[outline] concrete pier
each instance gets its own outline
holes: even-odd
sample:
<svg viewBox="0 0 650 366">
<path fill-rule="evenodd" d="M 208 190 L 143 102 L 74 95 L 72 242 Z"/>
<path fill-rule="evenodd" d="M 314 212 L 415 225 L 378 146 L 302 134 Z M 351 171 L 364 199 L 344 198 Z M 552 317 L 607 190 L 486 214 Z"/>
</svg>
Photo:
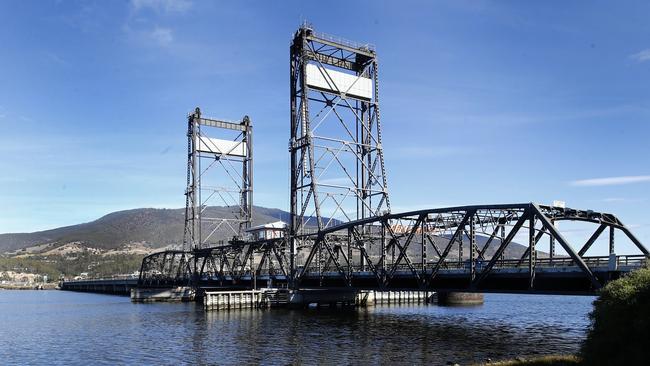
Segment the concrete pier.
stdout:
<svg viewBox="0 0 650 366">
<path fill-rule="evenodd" d="M 352 306 L 363 307 L 387 304 L 388 305 L 401 305 L 423 303 L 429 303 L 431 298 L 431 292 L 421 291 L 401 291 L 347 290 L 343 291 L 339 290 L 319 290 L 310 289 L 306 290 L 291 291 L 290 296 L 289 307 L 303 307 L 311 305 L 335 307 L 336 306 Z"/>
<path fill-rule="evenodd" d="M 145 289 L 141 288 L 135 288 L 131 289 L 131 302 L 156 302 L 160 301 L 165 302 L 186 302 L 195 300 L 195 291 L 192 287 L 180 286 L 181 287 L 167 288 L 149 288 Z"/>
<path fill-rule="evenodd" d="M 205 291 L 203 300 L 204 310 L 217 311 L 241 309 L 248 309 L 287 306 L 289 302 L 289 291 L 285 289 L 263 289 L 259 290 L 227 291 Z"/>
<path fill-rule="evenodd" d="M 374 291 L 338 290 L 307 289 L 299 290 L 274 289 L 262 289 L 258 290 L 230 291 L 206 291 L 203 298 L 204 308 L 211 311 L 221 311 L 226 310 L 277 307 L 302 308 L 310 306 L 335 308 L 333 307 L 365 307 L 383 304 L 392 305 L 400 305 L 426 303 L 431 302 L 431 293 L 423 291 Z"/>
<path fill-rule="evenodd" d="M 437 292 L 437 304 L 445 306 L 467 306 L 482 305 L 484 302 L 484 297 L 482 293 L 453 292 Z"/>
<path fill-rule="evenodd" d="M 203 302 L 205 310 L 222 310 L 239 309 L 258 308 L 262 306 L 263 302 L 263 292 L 258 290 L 248 290 L 244 291 L 227 291 L 205 292 Z"/>
<path fill-rule="evenodd" d="M 325 289 L 303 289 L 291 291 L 289 297 L 289 307 L 295 308 L 306 307 L 312 305 L 319 307 L 324 306 L 332 307 L 341 306 L 355 306 L 358 291 L 350 289 L 335 290 Z"/>
<path fill-rule="evenodd" d="M 360 306 L 387 305 L 403 305 L 410 304 L 427 303 L 431 302 L 433 292 L 423 291 L 374 291 L 360 291 L 357 296 L 357 304 Z"/>
</svg>

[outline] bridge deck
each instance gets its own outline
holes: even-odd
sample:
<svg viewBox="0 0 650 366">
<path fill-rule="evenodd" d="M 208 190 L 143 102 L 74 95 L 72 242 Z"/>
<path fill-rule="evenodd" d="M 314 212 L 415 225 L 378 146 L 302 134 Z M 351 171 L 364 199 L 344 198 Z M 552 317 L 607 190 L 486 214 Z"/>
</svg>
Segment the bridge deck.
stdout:
<svg viewBox="0 0 650 366">
<path fill-rule="evenodd" d="M 106 278 L 104 279 L 92 279 L 82 280 L 62 281 L 60 284 L 60 288 L 67 291 L 90 292 L 123 295 L 130 295 L 131 289 L 136 287 L 138 282 L 138 278 L 121 278 L 117 279 L 113 278 Z"/>
<path fill-rule="evenodd" d="M 433 291 L 448 290 L 470 292 L 536 293 L 573 294 L 595 294 L 596 290 L 590 285 L 590 281 L 579 266 L 571 265 L 570 259 L 560 258 L 553 260 L 553 266 L 548 259 L 540 260 L 535 273 L 534 288 L 530 288 L 528 267 L 517 265 L 516 260 L 507 260 L 492 269 L 488 277 L 482 282 L 480 287 L 473 287 L 470 278 L 470 270 L 465 263 L 447 263 L 447 267 L 439 270 L 434 280 L 427 285 L 423 285 L 422 279 L 432 274 L 432 268 L 414 272 L 405 265 L 394 273 L 388 286 L 384 286 L 373 271 L 362 270 L 356 265 L 348 276 L 336 271 L 324 272 L 320 274 L 307 272 L 301 283 L 302 288 L 351 288 L 359 290 L 424 290 Z M 270 286 L 288 286 L 288 277 L 282 274 L 261 273 L 254 276 L 250 272 L 237 276 L 228 275 L 220 277 L 205 276 L 198 280 L 198 287 L 206 290 L 249 289 Z M 617 258 L 615 266 L 607 257 L 598 257 L 586 258 L 591 270 L 603 284 L 622 275 L 646 265 L 647 259 L 643 256 L 622 256 Z M 119 279 L 93 279 L 61 282 L 61 288 L 65 290 L 129 295 L 131 289 L 137 287 L 138 279 L 131 278 Z M 152 282 L 147 285 L 152 288 L 162 288 L 189 284 L 187 283 L 171 283 L 167 281 Z M 346 281 L 347 276 L 352 281 Z"/>
</svg>

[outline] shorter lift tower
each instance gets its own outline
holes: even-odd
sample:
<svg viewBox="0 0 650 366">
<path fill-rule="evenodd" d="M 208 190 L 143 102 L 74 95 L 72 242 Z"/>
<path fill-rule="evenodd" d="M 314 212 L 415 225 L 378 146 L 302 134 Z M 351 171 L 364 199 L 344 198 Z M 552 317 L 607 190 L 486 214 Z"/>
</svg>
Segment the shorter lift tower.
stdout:
<svg viewBox="0 0 650 366">
<path fill-rule="evenodd" d="M 183 249 L 196 251 L 217 244 L 225 238 L 242 238 L 252 221 L 253 182 L 253 164 L 252 127 L 249 117 L 245 116 L 240 122 L 232 122 L 201 117 L 201 110 L 197 107 L 194 112 L 188 116 L 188 155 L 185 224 Z"/>
</svg>

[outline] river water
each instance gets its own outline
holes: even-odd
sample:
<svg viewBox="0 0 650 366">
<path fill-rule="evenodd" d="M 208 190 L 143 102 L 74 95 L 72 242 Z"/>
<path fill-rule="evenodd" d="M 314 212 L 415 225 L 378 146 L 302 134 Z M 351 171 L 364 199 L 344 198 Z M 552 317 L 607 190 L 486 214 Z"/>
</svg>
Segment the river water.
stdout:
<svg viewBox="0 0 650 366">
<path fill-rule="evenodd" d="M 485 305 L 473 307 L 440 307 L 435 305 L 381 306 L 348 310 L 308 309 L 304 310 L 256 310 L 221 312 L 204 312 L 201 307 L 188 303 L 132 304 L 127 297 L 57 291 L 0 291 L 0 364 L 45 364 L 49 365 L 94 364 L 275 364 L 347 364 L 417 364 L 444 365 L 451 361 L 462 365 L 513 357 L 576 352 L 585 335 L 593 297 L 485 294 Z"/>
</svg>

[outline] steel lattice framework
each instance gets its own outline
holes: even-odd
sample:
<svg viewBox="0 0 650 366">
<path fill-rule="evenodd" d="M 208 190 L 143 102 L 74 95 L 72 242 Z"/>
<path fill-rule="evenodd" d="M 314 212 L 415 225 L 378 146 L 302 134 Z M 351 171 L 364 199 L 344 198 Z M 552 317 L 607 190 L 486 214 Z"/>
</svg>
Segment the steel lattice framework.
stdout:
<svg viewBox="0 0 650 366">
<path fill-rule="evenodd" d="M 303 26 L 295 34 L 290 51 L 291 132 L 290 149 L 291 163 L 291 220 L 288 231 L 283 237 L 261 240 L 242 239 L 241 232 L 250 222 L 252 195 L 252 146 L 248 117 L 239 124 L 203 119 L 198 109 L 189 119 L 187 231 L 190 243 L 203 243 L 196 220 L 204 219 L 196 187 L 200 185 L 197 162 L 200 149 L 193 145 L 203 126 L 229 128 L 241 132 L 247 148 L 243 161 L 243 184 L 239 186 L 241 219 L 238 234 L 227 245 L 211 246 L 194 245 L 192 251 L 170 251 L 152 254 L 143 260 L 139 286 L 163 286 L 189 284 L 199 287 L 256 287 L 259 280 L 284 283 L 293 288 L 415 289 L 432 290 L 575 293 L 593 293 L 608 281 L 647 264 L 650 252 L 614 214 L 541 205 L 533 203 L 466 206 L 431 209 L 391 214 L 381 140 L 376 53 L 371 46 L 357 44 L 316 33 L 310 26 Z M 563 221 L 578 222 L 593 226 L 590 237 L 584 242 L 570 242 L 556 226 Z M 607 256 L 588 256 L 587 252 L 605 231 L 609 232 Z M 637 253 L 623 255 L 615 251 L 615 233 L 621 233 L 632 243 Z M 518 259 L 504 256 L 515 242 L 526 247 Z M 215 153 L 208 158 L 220 162 Z"/>
<path fill-rule="evenodd" d="M 288 267 L 288 238 L 253 241 L 234 241 L 227 245 L 188 252 L 161 252 L 145 258 L 140 283 L 149 286 L 176 284 L 188 284 L 191 278 L 196 278 L 200 287 L 254 287 L 259 280 L 280 283 L 293 283 L 296 288 L 312 288 L 403 289 L 481 291 L 577 293 L 593 293 L 606 282 L 647 263 L 650 253 L 619 219 L 611 214 L 526 203 L 521 204 L 470 206 L 434 209 L 387 215 L 344 223 L 307 235 L 305 242 L 311 243 L 297 250 L 302 263 L 292 273 Z M 562 221 L 583 222 L 594 226 L 593 233 L 584 243 L 571 243 L 557 228 L 555 224 Z M 604 231 L 609 231 L 608 244 L 609 256 L 589 256 L 585 254 Z M 632 242 L 638 254 L 616 255 L 614 239 L 617 231 Z M 519 259 L 505 259 L 503 255 L 516 240 L 528 248 Z M 555 245 L 563 252 L 555 255 Z M 368 231 L 363 236 L 358 234 L 361 229 Z M 198 263 L 194 269 L 188 263 Z M 362 266 L 360 258 L 366 259 Z"/>
<path fill-rule="evenodd" d="M 197 107 L 194 112 L 188 116 L 188 155 L 185 224 L 184 249 L 201 249 L 217 242 L 215 236 L 241 238 L 245 230 L 250 227 L 252 216 L 253 186 L 253 169 L 252 126 L 249 117 L 245 116 L 239 123 L 201 117 L 201 110 Z M 210 205 L 234 208 L 223 213 L 207 211 Z M 229 139 L 215 138 L 215 135 L 221 137 L 230 133 Z M 212 184 L 203 184 L 204 179 L 209 181 L 213 178 Z"/>
<path fill-rule="evenodd" d="M 594 212 L 530 204 L 471 206 L 425 210 L 360 220 L 324 230 L 313 236 L 313 243 L 305 263 L 295 281 L 308 286 L 331 286 L 345 283 L 349 286 L 381 288 L 402 287 L 427 289 L 452 288 L 467 290 L 496 289 L 503 285 L 506 289 L 551 291 L 565 287 L 576 291 L 580 288 L 599 289 L 608 278 L 599 278 L 592 268 L 611 265 L 610 260 L 619 261 L 614 251 L 614 232 L 619 229 L 635 246 L 641 254 L 631 257 L 621 256 L 626 262 L 632 258 L 644 262 L 650 253 L 630 231 L 614 215 Z M 577 221 L 598 224 L 588 241 L 579 247 L 570 244 L 553 223 L 560 221 Z M 609 250 L 612 257 L 588 257 L 584 255 L 605 229 L 610 229 Z M 503 253 L 518 235 L 528 246 L 520 259 L 503 259 Z M 553 282 L 558 273 L 548 269 L 573 267 L 578 274 L 575 284 Z M 319 241 L 339 250 L 324 252 L 325 259 L 317 260 Z M 548 257 L 538 258 L 539 248 L 544 240 L 548 240 Z M 371 228 L 372 238 L 359 236 L 359 227 Z M 557 244 L 567 253 L 559 258 L 554 254 Z M 468 255 L 462 255 L 463 239 L 468 245 Z M 487 239 L 480 248 L 476 239 L 479 235 Z M 360 257 L 366 258 L 366 266 L 355 265 Z M 458 254 L 450 259 L 453 248 L 458 248 Z M 502 277 L 507 273 L 505 281 L 494 275 L 500 271 Z M 446 277 L 439 278 L 441 269 L 447 271 Z M 538 267 L 543 267 L 540 278 Z M 449 278 L 449 269 L 454 275 Z M 506 269 L 517 269 L 510 272 Z"/>
<path fill-rule="evenodd" d="M 341 222 L 375 217 L 390 210 L 386 174 L 383 156 L 379 102 L 378 65 L 375 50 L 369 45 L 361 45 L 314 32 L 310 26 L 304 25 L 295 34 L 290 50 L 290 103 L 291 107 L 290 144 L 291 171 L 290 176 L 291 218 L 289 233 L 291 240 L 291 268 L 295 270 L 298 249 L 308 244 L 303 241 L 303 235 L 316 229 L 321 230 Z"/>
</svg>

